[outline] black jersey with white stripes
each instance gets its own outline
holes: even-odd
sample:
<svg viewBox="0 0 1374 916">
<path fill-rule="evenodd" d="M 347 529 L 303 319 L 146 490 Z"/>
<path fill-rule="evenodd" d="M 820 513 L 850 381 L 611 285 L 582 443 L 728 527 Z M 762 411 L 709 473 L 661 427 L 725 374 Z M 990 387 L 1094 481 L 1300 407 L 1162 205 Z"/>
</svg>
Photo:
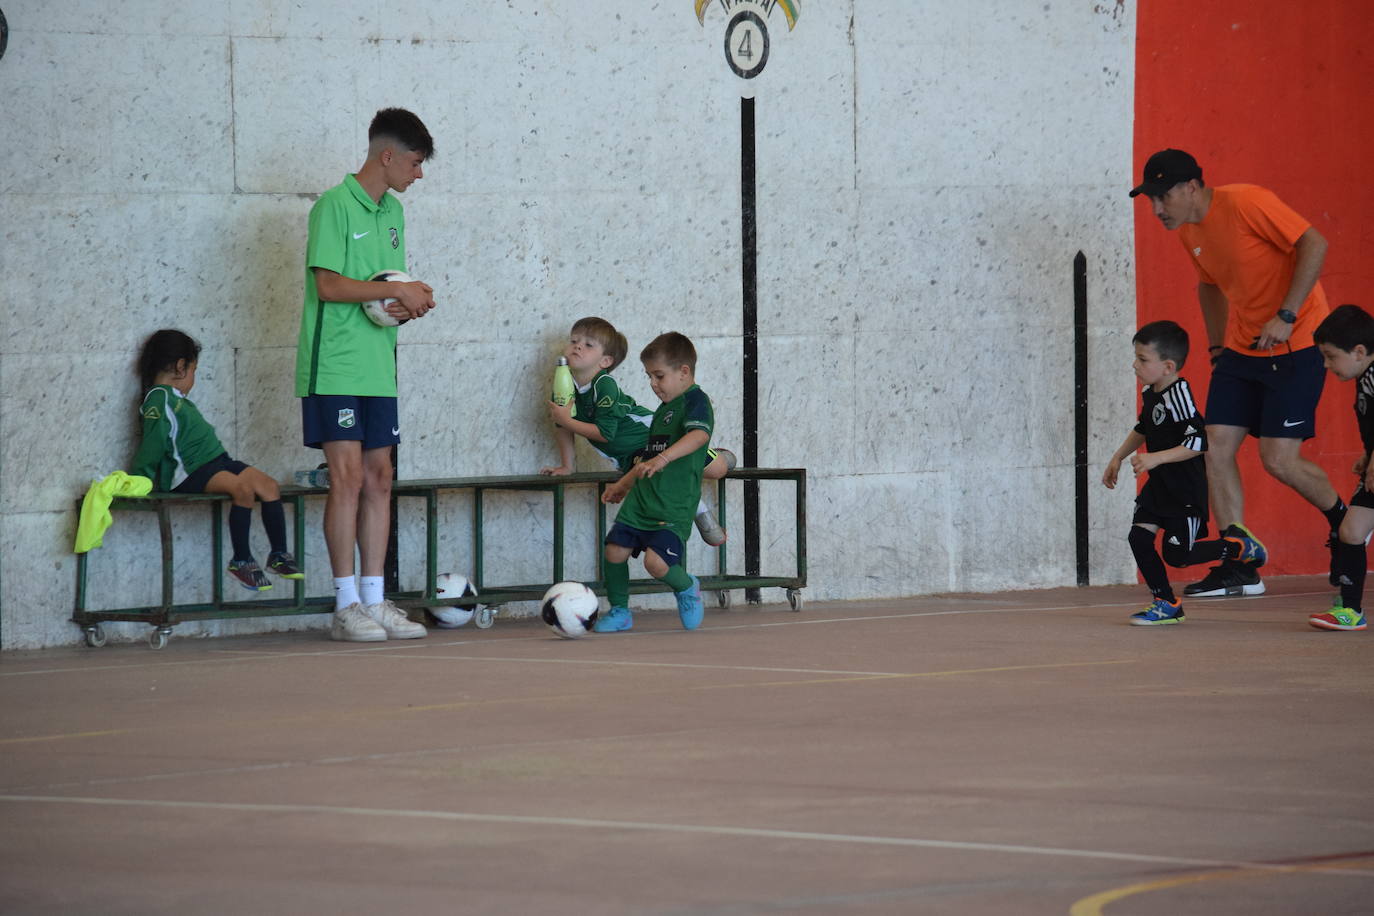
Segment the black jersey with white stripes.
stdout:
<svg viewBox="0 0 1374 916">
<path fill-rule="evenodd" d="M 1149 385 L 1142 390 L 1142 408 L 1135 431 L 1145 437 L 1147 452 L 1159 452 L 1183 445 L 1198 453 L 1183 461 L 1163 464 L 1152 469 L 1141 496 L 1159 514 L 1207 516 L 1207 489 L 1204 453 L 1207 447 L 1204 419 L 1198 411 L 1190 387 L 1185 379 L 1179 378 L 1163 390 L 1157 392 Z"/>
</svg>

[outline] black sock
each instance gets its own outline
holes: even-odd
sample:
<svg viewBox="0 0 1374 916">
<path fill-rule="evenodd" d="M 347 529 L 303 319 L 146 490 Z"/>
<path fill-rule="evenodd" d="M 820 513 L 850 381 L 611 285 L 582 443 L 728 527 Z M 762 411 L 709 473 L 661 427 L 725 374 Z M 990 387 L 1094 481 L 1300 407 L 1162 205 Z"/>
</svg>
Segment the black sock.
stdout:
<svg viewBox="0 0 1374 916">
<path fill-rule="evenodd" d="M 1139 569 L 1153 596 L 1175 604 L 1176 598 L 1169 581 L 1166 568 L 1155 548 L 1155 534 L 1138 526 L 1133 525 L 1127 538 Z"/>
<path fill-rule="evenodd" d="M 229 525 L 231 542 L 233 553 L 232 560 L 236 562 L 252 561 L 249 531 L 252 513 L 251 508 L 234 505 L 230 507 L 229 518 Z"/>
<path fill-rule="evenodd" d="M 271 553 L 286 553 L 286 533 L 283 507 L 281 499 L 271 501 L 265 501 L 261 503 L 261 513 L 263 525 L 270 542 Z"/>
<path fill-rule="evenodd" d="M 1348 508 L 1339 495 L 1334 505 L 1330 508 L 1322 512 L 1327 520 L 1331 531 L 1333 534 L 1338 531 Z"/>
<path fill-rule="evenodd" d="M 1228 560 L 1234 558 L 1238 549 L 1234 542 L 1220 538 L 1213 540 L 1196 542 L 1188 555 L 1186 565 L 1194 565 L 1203 563 Z"/>
<path fill-rule="evenodd" d="M 1366 574 L 1366 548 L 1364 543 L 1352 544 L 1340 542 L 1337 548 L 1337 568 L 1340 578 L 1341 597 L 1343 606 L 1359 613 L 1362 608 L 1362 595 Z"/>
</svg>

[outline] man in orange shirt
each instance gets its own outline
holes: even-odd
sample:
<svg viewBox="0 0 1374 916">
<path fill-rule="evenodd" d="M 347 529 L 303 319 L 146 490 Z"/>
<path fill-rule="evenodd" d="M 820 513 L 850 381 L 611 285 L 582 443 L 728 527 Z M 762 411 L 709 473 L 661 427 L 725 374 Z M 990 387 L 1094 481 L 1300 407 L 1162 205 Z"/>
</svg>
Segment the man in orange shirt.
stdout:
<svg viewBox="0 0 1374 916">
<path fill-rule="evenodd" d="M 1208 443 L 1206 466 L 1212 512 L 1223 534 L 1249 533 L 1243 524 L 1244 496 L 1236 455 L 1247 434 L 1258 437 L 1263 468 L 1322 512 L 1331 532 L 1328 544 L 1332 549 L 1346 508 L 1323 470 L 1300 454 L 1301 442 L 1315 435 L 1315 412 L 1324 382 L 1323 362 L 1311 335 L 1329 311 L 1319 278 L 1328 243 L 1314 227 L 1265 188 L 1242 184 L 1207 187 L 1195 158 L 1182 150 L 1166 149 L 1151 156 L 1144 166 L 1142 181 L 1129 196 L 1148 195 L 1155 215 L 1168 231 L 1176 230 L 1199 275 L 1198 294 L 1214 367 L 1205 412 Z M 1263 594 L 1264 587 L 1255 566 L 1231 559 L 1212 569 L 1202 581 L 1185 587 L 1185 596 L 1204 597 Z"/>
</svg>

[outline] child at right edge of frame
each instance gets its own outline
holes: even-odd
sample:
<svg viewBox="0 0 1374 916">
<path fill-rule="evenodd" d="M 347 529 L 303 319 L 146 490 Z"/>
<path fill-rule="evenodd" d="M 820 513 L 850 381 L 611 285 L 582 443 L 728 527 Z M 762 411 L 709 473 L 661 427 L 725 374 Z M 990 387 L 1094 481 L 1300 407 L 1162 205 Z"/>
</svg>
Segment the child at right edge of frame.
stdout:
<svg viewBox="0 0 1374 916">
<path fill-rule="evenodd" d="M 1363 449 L 1352 469 L 1359 480 L 1347 512 L 1339 527 L 1335 569 L 1340 589 L 1330 610 L 1309 616 L 1309 625 L 1319 629 L 1339 631 L 1366 630 L 1366 618 L 1362 609 L 1362 594 L 1367 571 L 1366 544 L 1374 530 L 1374 462 L 1370 461 L 1374 443 L 1374 317 L 1359 306 L 1348 304 L 1334 309 L 1314 330 L 1314 341 L 1322 354 L 1325 367 L 1340 381 L 1356 381 L 1354 408 Z"/>
<path fill-rule="evenodd" d="M 1188 333 L 1174 321 L 1149 322 L 1133 336 L 1135 374 L 1142 385 L 1142 408 L 1137 423 L 1108 463 L 1102 479 L 1104 486 L 1114 489 L 1122 461 L 1128 458 L 1135 475 L 1150 474 L 1136 499 L 1136 508 L 1128 541 L 1139 570 L 1153 597 L 1152 603 L 1132 616 L 1129 622 L 1137 627 L 1177 624 L 1185 620 L 1183 608 L 1172 589 L 1165 566 L 1183 567 L 1205 562 L 1233 560 L 1259 567 L 1268 559 L 1264 546 L 1242 525 L 1230 525 L 1217 540 L 1197 541 L 1207 532 L 1208 496 L 1204 454 L 1206 447 L 1205 426 L 1186 380 L 1179 375 L 1189 353 Z M 1164 531 L 1162 557 L 1155 545 L 1157 532 Z"/>
</svg>

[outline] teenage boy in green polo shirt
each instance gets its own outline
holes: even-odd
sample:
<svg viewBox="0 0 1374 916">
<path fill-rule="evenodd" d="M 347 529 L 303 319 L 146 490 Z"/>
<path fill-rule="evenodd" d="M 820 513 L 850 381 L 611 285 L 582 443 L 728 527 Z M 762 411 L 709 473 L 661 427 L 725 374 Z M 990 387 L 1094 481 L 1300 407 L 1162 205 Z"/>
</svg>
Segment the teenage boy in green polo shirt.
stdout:
<svg viewBox="0 0 1374 916">
<path fill-rule="evenodd" d="M 422 164 L 434 154 L 433 140 L 422 121 L 407 109 L 391 108 L 378 111 L 370 126 L 367 158 L 359 170 L 322 195 L 310 212 L 306 260 L 304 305 L 297 352 L 296 395 L 301 398 L 304 444 L 322 449 L 330 471 L 330 487 L 324 515 L 324 532 L 334 578 L 336 604 L 331 639 L 361 641 L 424 637 L 425 627 L 411 621 L 383 595 L 383 573 L 390 522 L 391 447 L 399 442 L 395 353 L 397 328 L 374 325 L 358 303 L 383 298 L 396 299 L 386 310 L 397 319 L 420 318 L 435 306 L 432 288 L 421 282 L 368 281 L 380 270 L 406 268 L 403 206 L 391 192 L 401 193 L 423 176 Z M 360 555 L 361 577 L 354 581 L 354 545 Z"/>
</svg>

